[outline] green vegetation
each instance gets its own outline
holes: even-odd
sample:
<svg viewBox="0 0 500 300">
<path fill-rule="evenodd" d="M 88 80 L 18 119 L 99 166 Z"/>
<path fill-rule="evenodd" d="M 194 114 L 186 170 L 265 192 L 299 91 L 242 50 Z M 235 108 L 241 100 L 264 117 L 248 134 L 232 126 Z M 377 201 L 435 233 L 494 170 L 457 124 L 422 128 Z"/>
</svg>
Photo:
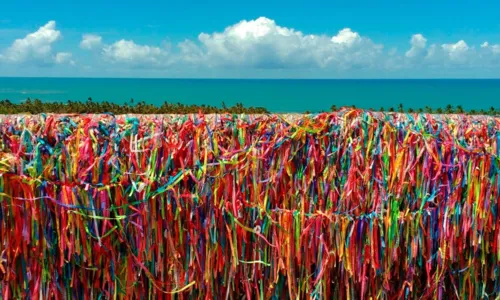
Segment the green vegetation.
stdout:
<svg viewBox="0 0 500 300">
<path fill-rule="evenodd" d="M 13 103 L 8 100 L 0 100 L 0 114 L 19 114 L 28 113 L 32 114 L 45 113 L 96 113 L 131 114 L 174 114 L 203 113 L 208 114 L 212 113 L 263 114 L 271 113 L 266 108 L 260 107 L 245 107 L 240 102 L 228 108 L 223 101 L 220 107 L 206 105 L 185 105 L 181 103 L 172 103 L 164 102 L 160 107 L 152 104 L 147 104 L 143 101 L 134 103 L 133 99 L 123 105 L 109 102 L 95 102 L 90 98 L 85 102 L 81 102 L 68 100 L 66 103 L 60 102 L 45 102 L 38 99 L 32 100 L 28 98 L 26 101 L 19 103 Z M 434 109 L 428 106 L 421 108 L 405 108 L 401 102 L 396 108 L 390 107 L 386 110 L 383 106 L 378 109 L 369 108 L 370 111 L 396 112 L 421 113 L 455 114 L 482 115 L 500 115 L 500 108 L 496 109 L 492 106 L 487 110 L 472 110 L 466 111 L 463 107 L 459 105 L 455 107 L 449 103 L 445 108 L 438 108 Z M 330 111 L 337 111 L 342 108 L 332 104 Z M 310 111 L 306 111 L 305 114 L 310 114 Z M 353 105 L 348 107 L 357 108 Z"/>
<path fill-rule="evenodd" d="M 156 106 L 151 104 L 147 104 L 143 101 L 135 103 L 132 98 L 128 104 L 123 105 L 107 102 L 95 102 L 90 98 L 85 102 L 77 102 L 68 100 L 66 103 L 58 102 L 44 102 L 38 99 L 32 100 L 28 98 L 26 101 L 16 104 L 8 100 L 0 100 L 0 114 L 16 114 L 29 113 L 33 114 L 44 113 L 96 113 L 131 114 L 184 114 L 201 112 L 207 114 L 213 113 L 262 114 L 270 113 L 265 108 L 259 107 L 244 107 L 240 102 L 228 108 L 223 101 L 220 107 L 205 105 L 186 105 L 179 103 L 171 103 L 165 102 L 160 106 Z"/>
<path fill-rule="evenodd" d="M 438 108 L 434 109 L 426 105 L 424 108 L 416 108 L 418 109 L 411 108 L 405 109 L 402 103 L 397 106 L 397 110 L 393 107 L 389 107 L 388 110 L 381 106 L 379 110 L 374 109 L 370 109 L 371 111 L 392 112 L 424 113 L 449 114 L 457 114 L 480 115 L 500 115 L 500 108 L 495 109 L 494 107 L 491 107 L 487 110 L 482 109 L 478 111 L 473 109 L 473 110 L 466 111 L 461 105 L 455 107 L 449 103 L 445 108 Z M 338 107 L 335 105 L 331 105 L 331 111 L 337 111 Z"/>
</svg>

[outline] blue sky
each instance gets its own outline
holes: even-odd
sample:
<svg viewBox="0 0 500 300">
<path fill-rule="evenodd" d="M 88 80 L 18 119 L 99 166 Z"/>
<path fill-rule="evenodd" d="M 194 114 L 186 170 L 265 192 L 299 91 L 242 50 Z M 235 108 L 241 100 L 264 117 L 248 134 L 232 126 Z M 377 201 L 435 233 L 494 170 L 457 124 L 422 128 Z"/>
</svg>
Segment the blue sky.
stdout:
<svg viewBox="0 0 500 300">
<path fill-rule="evenodd" d="M 69 1 L 10 1 L 3 4 L 0 13 L 0 76 L 72 76 L 95 77 L 197 77 L 342 78 L 472 77 L 500 77 L 500 4 L 491 1 L 478 4 L 471 1 L 413 1 L 405 3 L 365 1 L 254 1 L 245 3 L 238 1 L 127 1 L 91 1 L 76 3 Z"/>
</svg>

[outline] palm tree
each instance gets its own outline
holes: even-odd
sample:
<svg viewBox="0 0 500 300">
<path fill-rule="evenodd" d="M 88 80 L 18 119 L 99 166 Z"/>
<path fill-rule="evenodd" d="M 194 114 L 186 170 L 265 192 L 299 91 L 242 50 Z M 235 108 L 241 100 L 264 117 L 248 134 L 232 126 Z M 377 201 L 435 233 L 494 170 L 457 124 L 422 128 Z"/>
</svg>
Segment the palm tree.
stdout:
<svg viewBox="0 0 500 300">
<path fill-rule="evenodd" d="M 490 115 L 495 115 L 495 108 L 492 106 L 491 105 L 489 112 Z"/>
<path fill-rule="evenodd" d="M 451 104 L 448 104 L 445 109 L 445 112 L 448 114 L 452 114 L 454 112 L 453 107 Z"/>
<path fill-rule="evenodd" d="M 403 111 L 404 113 L 403 105 L 401 102 L 398 106 L 398 112 L 402 113 Z"/>
</svg>

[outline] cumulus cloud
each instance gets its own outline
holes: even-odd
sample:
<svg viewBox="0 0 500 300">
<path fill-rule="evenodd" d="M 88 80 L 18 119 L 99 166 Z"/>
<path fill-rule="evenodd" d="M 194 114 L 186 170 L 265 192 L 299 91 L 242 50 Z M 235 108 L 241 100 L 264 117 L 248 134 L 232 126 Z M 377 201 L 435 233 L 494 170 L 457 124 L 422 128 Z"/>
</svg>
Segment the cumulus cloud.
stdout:
<svg viewBox="0 0 500 300">
<path fill-rule="evenodd" d="M 136 67 L 155 66 L 159 67 L 167 65 L 170 63 L 168 51 L 166 49 L 158 47 L 145 45 L 139 45 L 134 42 L 135 41 L 122 39 L 110 45 L 103 46 L 103 54 L 105 58 L 114 63 L 125 63 Z"/>
<path fill-rule="evenodd" d="M 75 65 L 75 63 L 72 59 L 72 54 L 67 52 L 58 52 L 55 56 L 55 61 L 57 64 L 61 64 L 68 63 L 72 65 Z"/>
<path fill-rule="evenodd" d="M 492 61 L 486 57 L 488 56 L 480 53 L 473 47 L 469 46 L 464 40 L 460 40 L 454 43 L 447 43 L 439 45 L 435 43 L 427 47 L 427 39 L 421 34 L 414 34 L 410 41 L 411 47 L 405 54 L 405 67 L 416 67 L 420 68 L 431 67 L 451 67 L 454 65 L 474 67 L 490 63 Z M 485 49 L 491 48 L 487 41 L 479 46 L 483 53 Z"/>
<path fill-rule="evenodd" d="M 305 34 L 292 28 L 278 26 L 275 21 L 264 17 L 256 19 L 248 21 L 244 20 L 228 27 L 222 32 L 215 32 L 211 34 L 201 33 L 198 37 L 198 44 L 188 40 L 180 44 L 181 58 L 189 62 L 203 63 L 210 66 L 261 68 L 265 69 L 276 68 L 292 68 L 299 67 L 310 68 L 319 67 L 323 68 L 331 66 L 340 68 L 369 67 L 375 64 L 383 49 L 383 45 L 378 45 L 348 28 L 340 30 L 337 35 L 333 36 Z"/>
<path fill-rule="evenodd" d="M 204 53 L 199 46 L 192 41 L 190 40 L 186 40 L 178 44 L 178 47 L 180 51 L 181 55 L 180 54 L 180 59 L 182 62 L 186 62 L 192 64 L 198 64 L 205 63 L 202 61 L 206 58 Z"/>
<path fill-rule="evenodd" d="M 477 59 L 481 63 L 483 67 L 490 68 L 494 68 L 499 66 L 500 64 L 500 44 L 492 44 L 494 45 L 488 44 L 490 43 L 486 41 L 480 45 L 480 48 L 477 54 Z"/>
<path fill-rule="evenodd" d="M 414 34 L 411 39 L 410 44 L 411 44 L 411 48 L 405 53 L 405 56 L 410 58 L 417 57 L 424 55 L 425 55 L 426 51 L 425 50 L 427 42 L 427 39 L 421 34 Z"/>
<path fill-rule="evenodd" d="M 481 43 L 481 48 L 487 50 L 491 51 L 492 54 L 500 54 L 500 44 L 498 44 L 490 45 L 487 41 L 482 44 Z"/>
<path fill-rule="evenodd" d="M 98 35 L 90 34 L 84 34 L 80 43 L 80 48 L 87 50 L 90 50 L 95 49 L 101 46 L 102 42 L 102 37 Z"/>
<path fill-rule="evenodd" d="M 57 41 L 61 39 L 61 32 L 56 29 L 56 21 L 49 21 L 48 23 L 41 27 L 35 32 L 27 34 L 24 38 L 16 39 L 8 49 L 1 56 L 2 60 L 12 63 L 19 63 L 34 62 L 40 64 L 50 64 L 57 63 L 57 55 L 54 55 L 52 51 L 52 45 Z"/>
<path fill-rule="evenodd" d="M 341 30 L 340 30 L 337 35 L 332 37 L 331 41 L 337 44 L 349 46 L 351 46 L 356 43 L 361 41 L 361 37 L 360 36 L 357 32 L 353 32 L 350 28 L 345 28 Z"/>
<path fill-rule="evenodd" d="M 429 44 L 427 38 L 421 33 L 412 35 L 409 42 L 411 47 L 400 54 L 396 50 L 384 51 L 383 45 L 377 43 L 350 28 L 341 29 L 335 35 L 315 34 L 307 34 L 295 29 L 278 25 L 274 20 L 263 17 L 252 20 L 244 20 L 226 27 L 223 31 L 199 34 L 197 40 L 187 39 L 177 45 L 174 51 L 150 45 L 139 45 L 130 40 L 121 40 L 111 45 L 104 45 L 100 37 L 95 43 L 101 46 L 102 53 L 106 60 L 136 67 L 169 67 L 173 65 L 182 66 L 188 65 L 207 68 L 248 70 L 255 69 L 313 69 L 342 70 L 367 68 L 385 70 L 398 70 L 405 68 L 451 67 L 455 65 L 466 66 L 477 66 L 481 64 L 490 64 L 496 60 L 490 58 L 500 51 L 500 45 L 491 45 L 486 42 L 481 45 L 481 53 L 461 39 L 457 43 Z"/>
<path fill-rule="evenodd" d="M 467 59 L 467 55 L 470 48 L 464 40 L 461 40 L 456 43 L 452 44 L 444 44 L 441 46 L 444 51 L 447 55 L 450 60 L 454 62 L 462 62 Z"/>
<path fill-rule="evenodd" d="M 196 39 L 187 39 L 177 44 L 174 49 L 170 49 L 169 45 L 139 44 L 129 39 L 121 39 L 106 44 L 101 36 L 89 33 L 83 34 L 79 44 L 80 49 L 92 51 L 91 58 L 100 59 L 104 66 L 108 63 L 118 67 L 129 68 L 147 68 L 161 70 L 173 69 L 184 70 L 191 68 L 219 71 L 225 69 L 236 74 L 241 71 L 258 72 L 258 74 L 270 74 L 293 68 L 313 73 L 332 74 L 348 70 L 345 74 L 356 74 L 354 69 L 369 69 L 376 72 L 381 71 L 389 72 L 402 69 L 423 71 L 428 70 L 478 68 L 476 69 L 497 68 L 500 64 L 500 45 L 486 41 L 477 45 L 470 45 L 463 39 L 447 43 L 432 40 L 419 33 L 412 35 L 409 40 L 409 46 L 399 51 L 395 49 L 384 50 L 384 46 L 350 28 L 344 28 L 333 34 L 308 34 L 296 29 L 279 25 L 274 20 L 264 17 L 251 20 L 244 20 L 212 33 L 200 33 Z M 54 49 L 57 42 L 62 39 L 61 33 L 56 27 L 56 21 L 50 21 L 36 31 L 16 40 L 6 49 L 0 52 L 0 62 L 38 66 L 61 64 L 75 65 L 74 56 L 71 52 L 60 52 Z M 85 61 L 81 68 L 90 63 Z M 300 71 L 294 71 L 300 76 Z"/>
<path fill-rule="evenodd" d="M 411 47 L 400 53 L 396 50 L 384 51 L 383 45 L 375 42 L 350 28 L 343 28 L 333 35 L 319 34 L 307 34 L 295 29 L 278 25 L 274 20 L 264 17 L 251 20 L 244 20 L 216 32 L 199 34 L 197 40 L 186 39 L 178 44 L 171 52 L 169 48 L 137 44 L 131 40 L 122 39 L 110 45 L 104 44 L 100 36 L 84 35 L 80 44 L 82 49 L 98 49 L 106 61 L 127 66 L 149 68 L 164 68 L 193 66 L 203 68 L 245 70 L 259 69 L 264 72 L 270 69 L 318 69 L 340 71 L 360 69 L 384 70 L 421 69 L 440 67 L 444 68 L 494 66 L 500 59 L 500 45 L 492 45 L 486 42 L 476 48 L 467 44 L 464 39 L 453 43 L 432 43 L 421 33 L 412 35 L 409 42 Z"/>
</svg>

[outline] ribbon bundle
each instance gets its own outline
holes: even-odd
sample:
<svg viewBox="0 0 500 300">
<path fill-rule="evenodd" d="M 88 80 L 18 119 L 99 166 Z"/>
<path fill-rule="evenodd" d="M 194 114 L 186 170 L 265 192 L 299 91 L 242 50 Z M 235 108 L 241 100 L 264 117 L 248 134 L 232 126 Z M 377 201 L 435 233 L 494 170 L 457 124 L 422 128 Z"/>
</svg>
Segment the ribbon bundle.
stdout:
<svg viewBox="0 0 500 300">
<path fill-rule="evenodd" d="M 379 113 L 356 110 L 343 110 L 337 113 L 298 117 L 268 116 L 147 116 L 73 115 L 0 116 L 0 291 L 3 298 L 69 298 L 73 299 L 170 297 L 185 298 L 309 298 L 348 299 L 432 297 L 475 298 L 495 296 L 500 292 L 500 219 L 499 214 L 500 120 L 494 117 L 476 116 Z"/>
</svg>

